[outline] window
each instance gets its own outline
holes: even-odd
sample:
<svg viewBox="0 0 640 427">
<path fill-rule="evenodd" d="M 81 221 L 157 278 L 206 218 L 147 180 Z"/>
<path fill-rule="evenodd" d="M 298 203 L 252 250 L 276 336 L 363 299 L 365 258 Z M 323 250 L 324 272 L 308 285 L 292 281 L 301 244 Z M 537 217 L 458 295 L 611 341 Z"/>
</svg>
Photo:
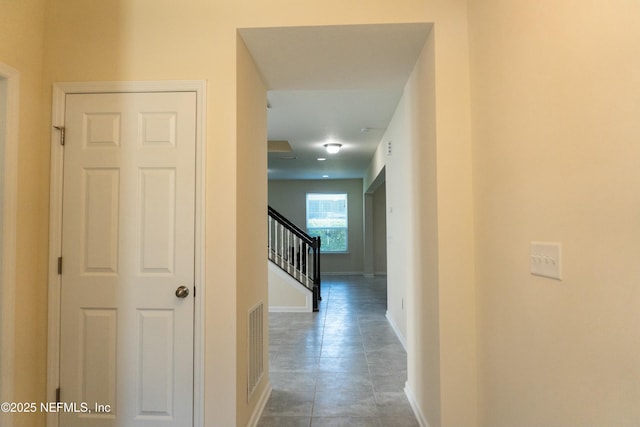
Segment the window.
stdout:
<svg viewBox="0 0 640 427">
<path fill-rule="evenodd" d="M 318 194 L 308 193 L 306 200 L 306 218 L 307 232 L 312 236 L 321 236 L 321 250 L 324 252 L 347 252 L 348 248 L 348 224 L 347 201 L 347 194 Z"/>
</svg>

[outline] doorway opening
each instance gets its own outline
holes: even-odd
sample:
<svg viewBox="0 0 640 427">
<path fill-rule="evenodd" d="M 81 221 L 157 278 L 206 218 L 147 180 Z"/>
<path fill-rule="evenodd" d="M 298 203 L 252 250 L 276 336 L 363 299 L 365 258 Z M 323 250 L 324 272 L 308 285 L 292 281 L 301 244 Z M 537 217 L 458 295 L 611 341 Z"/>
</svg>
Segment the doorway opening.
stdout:
<svg viewBox="0 0 640 427">
<path fill-rule="evenodd" d="M 349 231 L 357 234 L 349 237 L 349 253 L 322 255 L 322 274 L 374 274 L 373 251 L 367 252 L 366 246 L 372 247 L 372 230 L 367 230 L 367 220 L 364 216 L 366 196 L 374 182 L 385 181 L 378 161 L 385 152 L 378 149 L 431 28 L 429 23 L 402 23 L 397 24 L 382 24 L 240 29 L 239 33 L 251 54 L 266 84 L 268 101 L 267 107 L 269 148 L 268 159 L 268 196 L 270 204 L 298 226 L 305 229 L 305 195 L 310 192 L 347 192 L 344 187 L 357 181 L 357 214 L 349 216 Z M 340 151 L 334 154 L 327 151 L 328 145 L 340 145 Z M 355 206 L 356 197 L 350 196 L 349 206 Z M 377 234 L 378 241 L 387 239 Z"/>
<path fill-rule="evenodd" d="M 414 177 L 407 173 L 408 150 L 398 151 L 387 183 L 384 172 L 391 159 L 391 144 L 381 144 L 390 129 L 394 135 L 409 122 L 405 120 L 407 99 L 405 90 L 433 26 L 425 23 L 396 24 L 240 29 L 239 33 L 250 52 L 267 88 L 268 134 L 270 147 L 268 169 L 268 199 L 274 209 L 284 211 L 285 216 L 304 227 L 306 219 L 304 197 L 308 192 L 346 192 L 333 186 L 356 180 L 358 184 L 358 205 L 349 201 L 350 206 L 358 206 L 356 215 L 349 214 L 349 232 L 357 230 L 359 235 L 349 247 L 350 253 L 324 254 L 321 262 L 323 281 L 332 280 L 331 273 L 346 275 L 350 278 L 365 275 L 367 279 L 376 279 L 376 273 L 386 273 L 387 238 L 391 241 L 386 219 L 387 199 L 403 192 Z M 397 336 L 406 336 L 405 281 L 398 278 L 397 268 L 392 270 L 383 296 L 388 320 Z M 398 137 L 404 142 L 411 137 L 410 130 L 403 128 Z M 329 152 L 327 147 L 338 145 L 340 152 Z M 377 217 L 373 207 L 382 211 Z M 377 225 L 385 229 L 379 234 Z M 388 315 L 392 311 L 395 322 Z M 271 341 L 277 344 L 277 335 Z M 390 247 L 389 256 L 395 254 Z M 358 224 L 350 224 L 357 218 Z"/>
</svg>

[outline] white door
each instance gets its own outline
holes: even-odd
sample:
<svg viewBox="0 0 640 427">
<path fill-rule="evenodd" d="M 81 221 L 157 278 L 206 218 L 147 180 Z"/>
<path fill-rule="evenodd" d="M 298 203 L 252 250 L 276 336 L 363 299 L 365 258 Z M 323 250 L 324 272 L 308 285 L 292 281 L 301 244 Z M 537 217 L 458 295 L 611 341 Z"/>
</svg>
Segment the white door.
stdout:
<svg viewBox="0 0 640 427">
<path fill-rule="evenodd" d="M 66 96 L 65 126 L 61 298 L 60 401 L 70 406 L 60 408 L 60 427 L 119 426 L 169 426 L 184 427 L 193 425 L 193 366 L 195 187 L 196 92 L 172 93 L 71 94 Z M 176 291 L 180 286 L 189 291 L 188 295 Z"/>
</svg>

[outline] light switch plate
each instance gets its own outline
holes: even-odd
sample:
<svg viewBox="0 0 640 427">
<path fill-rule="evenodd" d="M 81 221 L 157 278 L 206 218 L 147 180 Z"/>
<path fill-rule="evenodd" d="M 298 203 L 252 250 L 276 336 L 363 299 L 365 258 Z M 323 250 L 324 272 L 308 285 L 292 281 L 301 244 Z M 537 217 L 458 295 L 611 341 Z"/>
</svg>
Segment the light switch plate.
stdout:
<svg viewBox="0 0 640 427">
<path fill-rule="evenodd" d="M 531 242 L 530 247 L 530 262 L 531 274 L 555 279 L 562 280 L 561 249 L 561 243 L 557 242 Z"/>
</svg>

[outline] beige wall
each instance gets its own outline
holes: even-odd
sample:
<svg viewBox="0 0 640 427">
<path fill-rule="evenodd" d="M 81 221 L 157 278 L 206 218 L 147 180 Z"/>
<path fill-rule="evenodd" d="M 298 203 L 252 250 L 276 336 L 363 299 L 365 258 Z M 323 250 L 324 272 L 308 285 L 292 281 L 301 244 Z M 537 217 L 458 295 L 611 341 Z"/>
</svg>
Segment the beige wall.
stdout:
<svg viewBox="0 0 640 427">
<path fill-rule="evenodd" d="M 412 175 L 413 166 L 411 161 L 412 155 L 410 148 L 410 135 L 406 120 L 407 112 L 406 96 L 403 96 L 395 112 L 376 153 L 382 152 L 386 163 L 385 172 L 385 185 L 388 190 L 386 195 L 387 215 L 387 274 L 387 317 L 395 326 L 403 341 L 407 340 L 407 288 L 409 283 L 414 281 L 416 266 L 413 255 L 413 239 L 414 235 L 413 224 L 416 211 L 414 205 Z M 388 157 L 386 147 L 389 142 L 392 146 L 392 155 Z M 373 162 L 379 161 L 375 156 Z"/>
<path fill-rule="evenodd" d="M 476 240 L 478 297 L 480 400 L 482 426 L 640 426 L 640 364 L 640 293 L 638 283 L 640 275 L 640 168 L 640 102 L 639 3 L 630 1 L 584 2 L 574 0 L 526 2 L 470 0 L 470 22 Z M 562 242 L 563 277 L 561 282 L 529 275 L 529 242 L 536 240 Z"/>
<path fill-rule="evenodd" d="M 343 180 L 269 180 L 269 204 L 303 230 L 306 230 L 306 194 L 315 192 L 320 193 L 348 193 L 349 238 L 348 243 L 349 249 L 347 254 L 321 252 L 321 273 L 351 273 L 362 274 L 364 258 L 363 243 L 363 197 L 362 180 L 347 179 Z"/>
<path fill-rule="evenodd" d="M 381 144 L 391 143 L 392 149 L 386 163 L 388 252 L 388 317 L 397 328 L 406 343 L 408 358 L 407 392 L 416 404 L 419 417 L 430 426 L 448 425 L 443 419 L 443 383 L 447 382 L 442 369 L 442 359 L 451 356 L 443 353 L 440 290 L 442 286 L 439 253 L 439 228 L 437 179 L 438 171 L 436 154 L 437 140 L 434 123 L 434 45 L 435 39 L 433 29 L 406 87 L 405 91 Z M 468 418 L 453 425 L 473 425 L 475 413 Z"/>
<path fill-rule="evenodd" d="M 468 86 L 461 78 L 468 68 L 466 61 L 456 55 L 455 62 L 439 61 L 436 47 L 441 39 L 451 41 L 450 49 L 460 52 L 467 52 L 465 28 L 457 28 L 455 35 L 448 32 L 457 27 L 435 24 L 427 40 L 411 76 L 405 87 L 404 93 L 371 164 L 369 177 L 379 170 L 383 150 L 386 167 L 388 262 L 388 316 L 406 342 L 408 357 L 408 377 L 406 391 L 415 404 L 419 417 L 430 426 L 477 426 L 476 375 L 476 333 L 473 249 L 473 212 L 472 199 L 470 127 Z M 385 153 L 390 141 L 392 146 L 391 155 Z"/>
<path fill-rule="evenodd" d="M 264 321 L 263 326 L 263 335 L 268 338 L 268 275 L 266 257 L 267 230 L 265 226 L 266 221 L 267 189 L 267 121 L 266 108 L 267 102 L 266 89 L 259 73 L 242 39 L 238 35 L 237 60 L 237 192 L 242 196 L 237 198 L 237 219 L 236 238 L 237 252 L 243 255 L 237 262 L 236 311 L 236 355 L 238 366 L 246 368 L 248 351 L 248 313 L 258 304 L 263 304 Z M 266 369 L 262 382 L 249 399 L 247 389 L 247 369 L 238 368 L 237 372 L 236 395 L 236 404 L 238 408 L 237 425 L 246 425 L 268 383 L 268 369 Z M 263 366 L 268 367 L 269 353 L 266 347 L 263 356 Z"/>
<path fill-rule="evenodd" d="M 26 0 L 22 1 L 0 0 L 0 61 L 16 69 L 20 74 L 18 173 L 16 273 L 15 345 L 13 349 L 2 349 L 3 353 L 12 350 L 14 358 L 14 390 L 12 401 L 45 401 L 46 361 L 46 332 L 48 215 L 48 172 L 49 158 L 48 129 L 46 125 L 47 112 L 44 108 L 41 83 L 43 62 L 45 0 Z M 44 418 L 38 414 L 15 414 L 14 419 L 15 426 L 41 426 Z"/>
</svg>

